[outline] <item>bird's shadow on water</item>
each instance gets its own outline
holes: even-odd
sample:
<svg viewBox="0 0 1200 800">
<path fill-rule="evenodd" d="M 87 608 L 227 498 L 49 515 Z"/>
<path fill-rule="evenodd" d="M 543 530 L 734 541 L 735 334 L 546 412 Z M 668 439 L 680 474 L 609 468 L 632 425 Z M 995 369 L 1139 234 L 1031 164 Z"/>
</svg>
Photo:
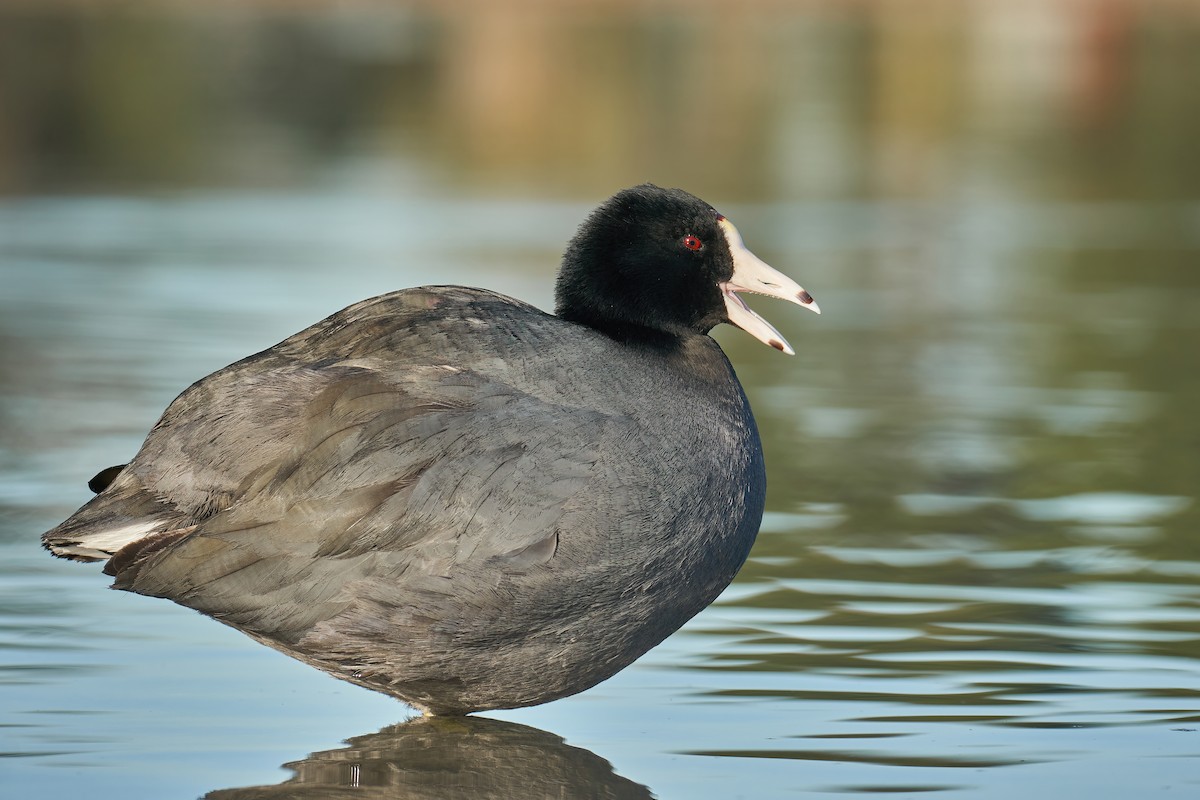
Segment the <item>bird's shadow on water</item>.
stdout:
<svg viewBox="0 0 1200 800">
<path fill-rule="evenodd" d="M 302 760 L 284 764 L 295 776 L 277 785 L 213 790 L 203 800 L 262 800 L 278 798 L 330 798 L 432 800 L 439 798 L 602 798 L 606 800 L 643 799 L 653 797 L 648 788 L 616 774 L 609 762 L 587 750 L 567 744 L 561 737 L 539 729 L 493 719 L 471 717 L 463 718 L 419 718 L 346 740 L 346 747 L 311 754 Z"/>
</svg>

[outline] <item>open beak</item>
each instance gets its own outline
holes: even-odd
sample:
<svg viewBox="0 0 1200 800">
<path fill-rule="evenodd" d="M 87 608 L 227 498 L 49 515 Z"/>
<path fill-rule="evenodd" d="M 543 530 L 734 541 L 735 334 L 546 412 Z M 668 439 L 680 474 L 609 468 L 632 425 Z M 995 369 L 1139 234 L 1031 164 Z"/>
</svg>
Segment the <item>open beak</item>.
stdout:
<svg viewBox="0 0 1200 800">
<path fill-rule="evenodd" d="M 788 300 L 820 314 L 820 309 L 812 296 L 797 283 L 768 265 L 748 250 L 735 226 L 722 216 L 718 223 L 726 239 L 733 259 L 734 271 L 729 281 L 719 284 L 725 303 L 729 322 L 763 342 L 789 355 L 794 355 L 794 350 L 772 325 L 749 308 L 737 292 L 748 292 Z"/>
</svg>

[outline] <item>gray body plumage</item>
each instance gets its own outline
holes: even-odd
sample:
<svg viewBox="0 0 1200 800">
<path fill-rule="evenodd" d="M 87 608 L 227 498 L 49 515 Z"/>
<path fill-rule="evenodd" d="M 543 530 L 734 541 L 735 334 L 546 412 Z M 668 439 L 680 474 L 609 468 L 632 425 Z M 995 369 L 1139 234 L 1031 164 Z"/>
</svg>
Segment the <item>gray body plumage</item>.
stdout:
<svg viewBox="0 0 1200 800">
<path fill-rule="evenodd" d="M 709 604 L 732 579 L 749 553 L 763 510 L 765 479 L 759 436 L 741 387 L 719 346 L 706 335 L 687 336 L 671 351 L 633 347 L 494 293 L 455 287 L 425 287 L 363 301 L 192 385 L 167 409 L 135 457 L 107 488 L 44 539 L 57 554 L 84 559 L 107 558 L 116 588 L 175 600 L 336 676 L 390 694 L 434 714 L 538 704 L 586 689 L 628 665 Z M 139 534 L 125 545 L 113 531 Z"/>
</svg>

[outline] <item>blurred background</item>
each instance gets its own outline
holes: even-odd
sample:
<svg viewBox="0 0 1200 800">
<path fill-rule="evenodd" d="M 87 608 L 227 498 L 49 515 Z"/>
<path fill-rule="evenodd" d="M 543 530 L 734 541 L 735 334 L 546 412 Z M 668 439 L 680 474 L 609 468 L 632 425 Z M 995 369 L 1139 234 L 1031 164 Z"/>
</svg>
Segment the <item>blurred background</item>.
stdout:
<svg viewBox="0 0 1200 800">
<path fill-rule="evenodd" d="M 1196 192 L 1200 166 L 1186 156 L 1197 135 L 1197 10 L 1193 2 L 1100 0 L 981 2 L 720 2 L 585 0 L 570 2 L 344 2 L 288 0 L 209 4 L 204 10 L 177 3 L 32 2 L 9 0 L 0 32 L 0 186 L 6 193 L 310 186 L 368 166 L 399 183 L 419 177 L 459 191 L 565 195 L 586 200 L 647 177 L 686 182 L 699 193 L 732 201 L 905 199 L 950 204 L 965 197 L 1004 199 L 1029 195 L 1061 202 L 1172 202 Z"/>
<path fill-rule="evenodd" d="M 30 795 L 149 796 L 266 796 L 291 775 L 317 793 L 355 781 L 385 796 L 453 796 L 464 774 L 477 796 L 501 796 L 554 763 L 552 796 L 728 798 L 889 792 L 957 797 L 1138 797 L 1200 786 L 1200 306 L 1200 4 L 1186 0 L 886 0 L 325 2 L 302 0 L 209 3 L 10 0 L 0 6 L 0 720 L 0 781 Z M 763 431 L 771 484 L 766 521 L 750 563 L 719 603 L 631 669 L 579 697 L 495 717 L 486 730 L 381 729 L 407 715 L 395 702 L 334 681 L 169 603 L 107 592 L 96 568 L 51 561 L 36 538 L 87 499 L 85 481 L 100 468 L 127 460 L 166 404 L 191 381 L 366 296 L 427 282 L 489 286 L 549 309 L 560 250 L 588 210 L 620 188 L 645 181 L 689 189 L 733 218 L 754 252 L 810 289 L 825 313 L 819 318 L 765 299 L 753 303 L 798 349 L 790 360 L 735 330 L 715 331 L 739 371 Z"/>
</svg>

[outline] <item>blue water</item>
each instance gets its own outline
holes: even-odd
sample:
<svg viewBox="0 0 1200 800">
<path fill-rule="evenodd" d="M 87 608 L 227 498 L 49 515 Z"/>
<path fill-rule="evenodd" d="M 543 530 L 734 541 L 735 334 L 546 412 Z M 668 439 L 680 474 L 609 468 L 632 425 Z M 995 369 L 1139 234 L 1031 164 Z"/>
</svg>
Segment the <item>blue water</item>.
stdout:
<svg viewBox="0 0 1200 800">
<path fill-rule="evenodd" d="M 126 460 L 171 397 L 193 380 L 366 295 L 429 282 L 488 286 L 548 308 L 556 256 L 588 203 L 353 188 L 281 193 L 215 192 L 7 200 L 0 208 L 0 720 L 0 785 L 10 797 L 199 797 L 218 790 L 272 786 L 299 774 L 315 786 L 358 784 L 365 796 L 505 796 L 514 784 L 571 797 L 758 798 L 885 793 L 971 798 L 1188 796 L 1200 788 L 1200 557 L 1195 547 L 1198 422 L 1182 402 L 1197 395 L 1172 340 L 1200 342 L 1200 315 L 1163 312 L 1176 304 L 1197 311 L 1192 273 L 1147 271 L 1136 285 L 1072 271 L 1063 262 L 1080 251 L 1111 257 L 1114 231 L 1077 207 L 967 207 L 936 215 L 964 236 L 964 249 L 993 254 L 955 270 L 872 266 L 920 237 L 932 211 L 899 205 L 736 205 L 726 209 L 755 251 L 811 288 L 826 312 L 819 318 L 761 298 L 756 304 L 798 348 L 791 360 L 730 329 L 718 334 L 741 373 L 763 429 L 772 488 L 761 538 L 743 574 L 715 605 L 629 670 L 583 694 L 545 706 L 485 715 L 528 728 L 380 731 L 413 715 L 396 701 L 332 679 L 170 602 L 112 592 L 97 567 L 51 560 L 37 538 L 87 498 L 85 481 L 99 468 Z M 1135 238 L 1143 218 L 1134 209 L 1104 210 Z M 865 226 L 878 238 L 866 252 L 837 233 Z M 793 248 L 796 219 L 827 237 Z M 263 789 L 216 797 L 268 797 Z M 1200 248 L 1199 232 L 1174 246 Z"/>
</svg>

